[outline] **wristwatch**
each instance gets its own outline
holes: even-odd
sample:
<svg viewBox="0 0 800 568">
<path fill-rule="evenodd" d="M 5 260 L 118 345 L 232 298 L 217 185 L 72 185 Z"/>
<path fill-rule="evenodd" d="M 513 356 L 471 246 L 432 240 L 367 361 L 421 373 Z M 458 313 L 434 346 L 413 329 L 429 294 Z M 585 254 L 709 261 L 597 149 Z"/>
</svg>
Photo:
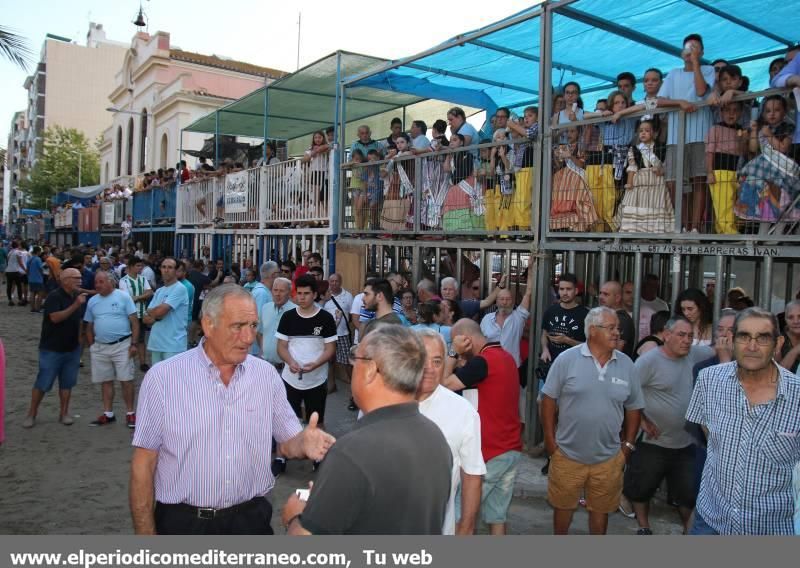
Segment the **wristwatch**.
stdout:
<svg viewBox="0 0 800 568">
<path fill-rule="evenodd" d="M 630 450 L 631 452 L 636 451 L 636 446 L 633 444 L 627 441 L 624 441 L 622 444 Z"/>
</svg>

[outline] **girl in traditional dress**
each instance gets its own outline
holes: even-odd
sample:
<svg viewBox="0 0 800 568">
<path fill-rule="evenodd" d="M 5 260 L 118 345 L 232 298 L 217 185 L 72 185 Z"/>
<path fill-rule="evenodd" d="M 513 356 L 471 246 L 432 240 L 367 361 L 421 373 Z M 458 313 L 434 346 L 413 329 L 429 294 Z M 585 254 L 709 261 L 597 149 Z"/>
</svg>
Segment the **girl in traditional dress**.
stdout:
<svg viewBox="0 0 800 568">
<path fill-rule="evenodd" d="M 414 176 L 414 159 L 401 159 L 406 156 L 414 156 L 409 149 L 409 138 L 404 132 L 399 137 L 395 139 L 396 152 L 385 168 L 386 176 L 384 180 L 386 191 L 381 217 L 381 228 L 390 232 L 404 231 L 407 227 L 408 214 L 414 190 L 412 180 Z"/>
<path fill-rule="evenodd" d="M 453 185 L 449 188 L 442 207 L 442 223 L 445 231 L 462 231 L 485 230 L 485 225 L 484 215 L 485 209 L 482 192 L 474 174 L 474 158 L 472 153 L 468 151 L 459 151 L 447 155 L 444 165 L 444 169 L 451 172 Z M 459 148 L 465 146 L 465 137 L 460 134 L 453 134 L 450 139 L 450 149 Z"/>
<path fill-rule="evenodd" d="M 425 156 L 421 162 L 423 170 L 422 175 L 422 182 L 420 219 L 422 230 L 441 230 L 441 220 L 443 204 L 451 184 L 450 172 L 445 169 L 445 155 L 438 154 L 431 156 Z M 432 129 L 431 152 L 437 152 L 449 147 L 449 142 L 444 134 L 447 128 L 447 123 L 440 119 L 434 122 Z"/>
<path fill-rule="evenodd" d="M 665 181 L 663 163 L 655 144 L 657 133 L 652 120 L 642 120 L 638 128 L 639 143 L 628 150 L 627 180 L 624 196 L 618 210 L 618 224 L 620 232 L 670 233 L 674 230 L 674 210 L 669 197 Z"/>
<path fill-rule="evenodd" d="M 769 222 L 795 220 L 800 218 L 800 200 L 797 199 L 800 194 L 800 166 L 789 157 L 793 127 L 786 120 L 787 102 L 781 95 L 772 95 L 765 98 L 759 119 L 751 123 L 749 146 L 750 152 L 754 154 L 761 150 L 759 154 L 739 170 L 739 197 L 736 207 L 736 215 L 742 219 Z"/>
<path fill-rule="evenodd" d="M 553 188 L 551 196 L 550 223 L 550 229 L 556 231 L 567 230 L 587 233 L 598 219 L 592 199 L 591 193 L 588 188 L 581 154 L 578 142 L 580 134 L 577 127 L 566 128 L 566 144 L 561 144 L 554 149 L 555 167 L 559 167 L 553 178 Z"/>
</svg>

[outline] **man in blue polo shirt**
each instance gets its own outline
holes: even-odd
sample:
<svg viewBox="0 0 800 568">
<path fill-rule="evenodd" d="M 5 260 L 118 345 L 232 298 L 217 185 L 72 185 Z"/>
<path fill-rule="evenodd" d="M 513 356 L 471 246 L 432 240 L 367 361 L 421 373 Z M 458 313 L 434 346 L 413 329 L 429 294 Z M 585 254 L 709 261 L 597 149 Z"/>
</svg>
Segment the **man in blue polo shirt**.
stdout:
<svg viewBox="0 0 800 568">
<path fill-rule="evenodd" d="M 134 397 L 134 373 L 133 358 L 137 352 L 138 337 L 140 332 L 136 306 L 128 293 L 115 288 L 108 274 L 103 271 L 97 271 L 94 286 L 98 293 L 88 301 L 85 316 L 87 342 L 90 346 L 92 378 L 93 383 L 102 385 L 102 395 L 104 411 L 91 425 L 101 426 L 117 422 L 113 410 L 114 380 L 120 381 L 126 409 L 126 423 L 129 428 L 135 428 Z"/>
<path fill-rule="evenodd" d="M 187 326 L 189 310 L 188 291 L 177 279 L 177 261 L 172 257 L 165 257 L 161 263 L 161 274 L 164 285 L 156 291 L 142 320 L 145 325 L 152 326 L 147 347 L 151 354 L 151 362 L 155 364 L 185 351 L 187 347 Z"/>
</svg>

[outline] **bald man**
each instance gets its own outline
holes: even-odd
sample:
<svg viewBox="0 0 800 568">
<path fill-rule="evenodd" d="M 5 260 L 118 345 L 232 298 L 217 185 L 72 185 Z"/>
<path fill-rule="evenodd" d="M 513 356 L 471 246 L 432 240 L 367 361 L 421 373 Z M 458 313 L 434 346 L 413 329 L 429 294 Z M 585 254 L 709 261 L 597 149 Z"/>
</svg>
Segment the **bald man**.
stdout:
<svg viewBox="0 0 800 568">
<path fill-rule="evenodd" d="M 77 269 L 69 268 L 62 271 L 60 275 L 60 287 L 50 293 L 44 303 L 44 311 L 39 348 L 39 371 L 33 388 L 30 409 L 22 425 L 26 428 L 34 427 L 38 410 L 46 392 L 50 390 L 58 377 L 60 406 L 59 421 L 67 427 L 74 422 L 68 411 L 71 391 L 77 382 L 80 363 L 80 327 L 87 295 L 78 291 L 82 279 L 81 274 Z"/>
<path fill-rule="evenodd" d="M 618 317 L 620 333 L 617 349 L 632 358 L 635 346 L 635 328 L 633 320 L 626 310 L 623 304 L 623 287 L 619 282 L 611 280 L 605 283 L 601 286 L 599 296 L 599 305 L 610 308 L 616 311 Z"/>
</svg>

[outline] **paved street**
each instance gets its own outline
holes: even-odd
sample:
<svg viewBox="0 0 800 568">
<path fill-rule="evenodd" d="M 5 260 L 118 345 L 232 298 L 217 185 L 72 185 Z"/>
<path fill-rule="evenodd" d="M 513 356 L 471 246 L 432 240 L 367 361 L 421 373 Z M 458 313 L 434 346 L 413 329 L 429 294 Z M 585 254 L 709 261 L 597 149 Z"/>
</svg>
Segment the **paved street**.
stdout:
<svg viewBox="0 0 800 568">
<path fill-rule="evenodd" d="M 27 412 L 31 389 L 37 370 L 37 348 L 42 315 L 29 313 L 28 307 L 9 307 L 4 302 L 0 306 L 0 335 L 5 345 L 8 363 L 6 391 L 6 442 L 0 449 L 0 534 L 104 534 L 132 532 L 127 500 L 131 432 L 121 423 L 95 429 L 88 424 L 101 412 L 99 390 L 90 383 L 88 356 L 73 396 L 71 409 L 76 424 L 67 428 L 57 422 L 57 398 L 51 393 L 45 398 L 36 426 L 28 431 L 19 426 Z M 546 502 L 546 478 L 539 473 L 544 459 L 525 457 L 516 481 L 515 495 L 510 514 L 510 533 L 515 534 L 551 534 L 551 511 Z M 289 462 L 287 474 L 280 477 L 273 492 L 274 517 L 273 526 L 280 534 L 279 512 L 287 497 L 294 489 L 304 487 L 313 477 L 310 461 Z M 356 414 L 346 409 L 349 396 L 348 386 L 340 383 L 338 392 L 328 396 L 327 427 L 336 437 L 344 434 L 354 425 Z M 656 534 L 680 533 L 676 512 L 657 501 L 652 516 L 652 528 Z M 616 534 L 635 534 L 636 522 L 614 513 L 610 520 L 610 532 Z M 587 517 L 584 511 L 578 511 L 572 532 L 585 534 Z M 115 412 L 125 414 L 118 394 Z"/>
</svg>

